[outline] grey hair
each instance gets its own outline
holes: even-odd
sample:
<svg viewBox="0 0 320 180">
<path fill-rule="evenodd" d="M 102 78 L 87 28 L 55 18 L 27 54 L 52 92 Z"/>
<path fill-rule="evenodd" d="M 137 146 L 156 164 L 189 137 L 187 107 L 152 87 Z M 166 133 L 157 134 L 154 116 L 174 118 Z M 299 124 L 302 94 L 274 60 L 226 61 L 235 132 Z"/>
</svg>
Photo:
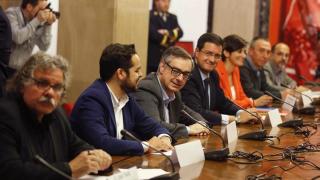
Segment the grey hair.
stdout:
<svg viewBox="0 0 320 180">
<path fill-rule="evenodd" d="M 61 70 L 63 72 L 64 84 L 63 82 L 64 87 L 64 90 L 62 94 L 65 95 L 66 89 L 69 87 L 71 79 L 71 74 L 69 64 L 67 60 L 61 56 L 57 55 L 58 56 L 52 56 L 41 51 L 40 51 L 30 57 L 26 63 L 22 66 L 22 68 L 18 70 L 14 76 L 8 81 L 7 87 L 7 91 L 10 92 L 20 92 L 23 87 L 30 82 L 30 81 L 33 77 L 34 71 L 37 70 L 43 71 L 57 68 Z"/>
<path fill-rule="evenodd" d="M 181 58 L 186 60 L 190 60 L 191 64 L 192 64 L 192 68 L 191 70 L 195 67 L 194 62 L 192 58 L 187 51 L 180 47 L 174 46 L 165 50 L 163 54 L 162 55 L 161 60 L 165 62 L 166 63 L 170 63 L 173 58 Z"/>
</svg>

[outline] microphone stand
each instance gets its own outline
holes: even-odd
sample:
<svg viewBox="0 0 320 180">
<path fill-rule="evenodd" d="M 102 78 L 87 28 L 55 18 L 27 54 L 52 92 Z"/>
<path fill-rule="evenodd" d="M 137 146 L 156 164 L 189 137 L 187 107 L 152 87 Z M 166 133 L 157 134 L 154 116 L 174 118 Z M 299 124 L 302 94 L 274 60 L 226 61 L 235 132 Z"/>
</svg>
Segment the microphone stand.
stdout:
<svg viewBox="0 0 320 180">
<path fill-rule="evenodd" d="M 193 117 L 187 112 L 183 109 L 180 111 L 185 114 L 187 116 L 193 121 L 196 123 L 197 123 L 209 130 L 212 133 L 218 136 L 221 140 L 223 145 L 223 149 L 219 150 L 214 150 L 205 152 L 205 159 L 208 160 L 219 161 L 223 161 L 227 160 L 229 153 L 229 149 L 226 144 L 222 136 L 211 128 L 208 127 L 201 122 L 200 122 Z"/>
<path fill-rule="evenodd" d="M 152 178 L 149 180 L 178 180 L 180 177 L 178 172 L 176 172 L 174 165 L 171 159 L 166 155 L 162 152 L 153 147 L 148 144 L 145 143 L 132 134 L 128 131 L 124 129 L 119 132 L 124 136 L 125 136 L 129 137 L 138 142 L 142 144 L 159 153 L 167 159 L 168 159 L 171 165 L 172 172 L 171 173 L 158 176 Z"/>
<path fill-rule="evenodd" d="M 295 119 L 290 120 L 283 122 L 278 125 L 280 127 L 288 127 L 295 128 L 299 126 L 302 126 L 303 124 L 303 120 L 300 116 L 300 111 L 298 111 L 298 115 L 299 117 Z M 294 108 L 294 106 L 289 103 L 288 103 L 277 97 L 270 92 L 269 91 L 265 91 L 265 93 L 276 99 L 281 102 L 286 104 Z"/>
<path fill-rule="evenodd" d="M 240 139 L 244 139 L 253 140 L 263 141 L 268 138 L 271 138 L 269 137 L 268 137 L 262 121 L 261 118 L 253 113 L 242 107 L 230 100 L 230 102 L 242 110 L 243 110 L 253 116 L 257 118 L 261 126 L 260 130 L 254 132 L 250 132 L 239 136 L 238 138 Z"/>
</svg>

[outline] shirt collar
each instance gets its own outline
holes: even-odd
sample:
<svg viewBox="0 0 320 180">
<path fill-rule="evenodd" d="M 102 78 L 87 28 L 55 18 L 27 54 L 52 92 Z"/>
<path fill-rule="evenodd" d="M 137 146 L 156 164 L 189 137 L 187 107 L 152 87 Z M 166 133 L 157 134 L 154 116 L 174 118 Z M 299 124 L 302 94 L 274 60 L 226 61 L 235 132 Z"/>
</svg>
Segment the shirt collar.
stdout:
<svg viewBox="0 0 320 180">
<path fill-rule="evenodd" d="M 280 67 L 277 65 L 272 61 L 273 60 L 269 61 L 270 63 L 270 65 L 272 69 L 275 73 L 276 74 L 280 74 L 282 71 L 281 67 Z"/>
<path fill-rule="evenodd" d="M 172 94 L 174 95 L 170 97 L 169 95 L 168 97 L 168 95 L 164 89 L 159 79 L 158 75 L 155 77 L 157 77 L 158 83 L 159 83 L 162 95 L 162 98 L 166 105 L 168 104 L 175 99 L 175 94 Z"/>
<path fill-rule="evenodd" d="M 115 109 L 122 109 L 126 104 L 129 100 L 129 97 L 126 95 L 119 100 L 118 99 L 115 95 L 112 90 L 108 85 L 106 82 L 106 85 L 111 95 L 111 98 L 114 110 Z"/>
<path fill-rule="evenodd" d="M 209 78 L 209 74 L 204 74 L 206 73 L 202 72 L 200 68 L 199 69 L 200 74 L 202 81 L 203 81 L 208 78 Z"/>
<path fill-rule="evenodd" d="M 254 71 L 258 71 L 259 69 L 252 61 L 251 57 L 249 56 L 248 55 L 247 59 L 250 65 Z"/>
</svg>

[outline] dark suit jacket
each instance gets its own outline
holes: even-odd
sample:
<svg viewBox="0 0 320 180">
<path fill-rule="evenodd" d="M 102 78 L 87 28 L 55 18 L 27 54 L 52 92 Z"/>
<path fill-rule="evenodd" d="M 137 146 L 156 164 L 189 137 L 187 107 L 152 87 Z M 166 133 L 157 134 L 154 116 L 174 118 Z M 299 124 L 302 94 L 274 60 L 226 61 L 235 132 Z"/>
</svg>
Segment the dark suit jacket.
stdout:
<svg viewBox="0 0 320 180">
<path fill-rule="evenodd" d="M 225 97 L 224 93 L 219 84 L 219 79 L 218 75 L 216 71 L 210 72 L 210 89 L 211 93 L 210 100 L 210 105 L 211 109 L 206 109 L 205 100 L 205 92 L 199 69 L 197 64 L 194 69 L 190 78 L 181 92 L 182 94 L 182 98 L 186 105 L 195 111 L 199 113 L 208 121 L 214 125 L 217 124 L 221 124 L 221 114 L 236 115 L 237 111 L 240 110 L 238 107 L 233 104 L 230 100 Z"/>
<path fill-rule="evenodd" d="M 183 109 L 187 112 L 197 120 L 201 121 L 205 121 L 201 115 L 195 112 L 185 105 L 182 101 L 180 93 L 175 93 L 175 99 L 169 103 L 168 107 L 169 111 L 169 119 L 170 123 L 165 122 L 165 118 L 163 97 L 162 92 L 156 73 L 151 73 L 144 79 L 139 82 L 138 86 L 138 90 L 133 94 L 135 97 L 138 103 L 146 113 L 152 117 L 160 122 L 160 124 L 167 128 L 172 135 L 176 138 L 184 137 L 188 137 L 188 132 L 186 128 L 186 125 L 194 124 L 194 122 L 184 115 L 181 111 Z"/>
<path fill-rule="evenodd" d="M 165 21 L 164 21 L 157 11 L 152 10 L 150 11 L 149 24 L 149 32 L 148 53 L 148 71 L 147 73 L 158 70 L 157 69 L 161 56 L 165 49 L 169 47 L 174 45 L 183 35 L 183 32 L 181 28 L 178 23 L 177 16 L 173 14 L 169 13 L 168 14 L 166 23 Z M 159 28 L 160 29 L 167 29 L 172 36 L 173 32 L 173 29 L 177 28 L 178 26 L 180 29 L 178 32 L 178 37 L 175 41 L 171 42 L 169 40 L 163 45 L 161 45 L 162 39 L 163 41 L 164 36 L 158 33 Z M 149 70 L 152 69 L 152 71 Z"/>
<path fill-rule="evenodd" d="M 263 70 L 261 70 L 255 71 L 249 62 L 248 59 L 245 59 L 244 64 L 240 69 L 240 78 L 242 86 L 247 96 L 256 99 L 265 94 L 264 91 L 268 91 L 281 99 L 281 95 L 280 91 L 268 85 L 265 75 Z M 258 71 L 260 72 L 260 76 L 257 75 Z"/>
<path fill-rule="evenodd" d="M 104 81 L 100 79 L 98 79 L 81 94 L 76 103 L 71 114 L 71 123 L 72 127 L 78 136 L 95 146 L 104 150 L 113 155 L 123 155 L 127 154 L 136 155 L 142 155 L 144 152 L 142 145 L 138 142 L 129 140 L 120 140 L 116 138 L 116 125 L 115 116 L 110 93 Z M 153 119 L 146 115 L 144 111 L 139 106 L 131 96 L 129 100 L 123 108 L 123 113 L 124 129 L 125 129 L 136 135 L 143 140 L 147 140 L 154 136 L 157 136 L 161 134 L 169 134 L 169 132 Z"/>
<path fill-rule="evenodd" d="M 49 142 L 38 142 L 41 138 L 37 133 L 42 126 L 36 119 L 34 113 L 31 112 L 24 103 L 21 97 L 15 95 L 15 97 L 8 96 L 0 100 L 0 165 L 0 177 L 7 179 L 62 179 L 62 177 L 35 160 L 35 155 L 37 154 L 41 156 L 57 168 L 69 175 L 71 175 L 71 170 L 68 164 L 68 162 L 77 156 L 82 151 L 92 149 L 94 148 L 77 137 L 72 131 L 67 118 L 62 109 L 58 108 L 50 114 L 45 116 L 42 123 L 46 122 L 48 126 L 49 131 L 43 131 L 50 134 L 52 147 L 50 149 L 53 156 L 48 156 L 52 158 L 42 156 L 43 154 L 47 154 L 46 147 L 38 149 Z"/>
</svg>

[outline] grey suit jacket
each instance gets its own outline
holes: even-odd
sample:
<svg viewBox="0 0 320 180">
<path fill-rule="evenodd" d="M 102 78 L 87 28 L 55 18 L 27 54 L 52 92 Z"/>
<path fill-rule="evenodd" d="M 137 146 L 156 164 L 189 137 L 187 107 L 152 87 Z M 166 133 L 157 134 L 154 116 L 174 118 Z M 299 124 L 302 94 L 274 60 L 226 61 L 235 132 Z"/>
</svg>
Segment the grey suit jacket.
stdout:
<svg viewBox="0 0 320 180">
<path fill-rule="evenodd" d="M 199 114 L 192 110 L 183 103 L 181 97 L 180 93 L 175 93 L 175 99 L 168 104 L 170 124 L 165 121 L 164 104 L 160 85 L 156 75 L 156 73 L 150 73 L 147 77 L 139 82 L 137 91 L 133 93 L 133 95 L 138 103 L 147 114 L 160 122 L 160 124 L 167 128 L 174 138 L 188 137 L 188 131 L 187 133 L 186 125 L 194 124 L 195 123 L 181 112 L 182 108 L 191 115 L 195 120 L 206 122 L 206 120 Z"/>
<path fill-rule="evenodd" d="M 297 84 L 294 80 L 289 77 L 285 71 L 281 71 L 278 73 L 276 73 L 276 68 L 273 66 L 275 66 L 270 60 L 264 67 L 266 79 L 268 84 L 272 87 L 281 91 L 282 90 L 287 89 L 283 87 L 280 85 L 283 84 L 290 87 L 295 87 Z M 282 84 L 279 84 L 277 83 L 281 83 Z M 277 80 L 278 77 L 278 82 Z"/>
</svg>

